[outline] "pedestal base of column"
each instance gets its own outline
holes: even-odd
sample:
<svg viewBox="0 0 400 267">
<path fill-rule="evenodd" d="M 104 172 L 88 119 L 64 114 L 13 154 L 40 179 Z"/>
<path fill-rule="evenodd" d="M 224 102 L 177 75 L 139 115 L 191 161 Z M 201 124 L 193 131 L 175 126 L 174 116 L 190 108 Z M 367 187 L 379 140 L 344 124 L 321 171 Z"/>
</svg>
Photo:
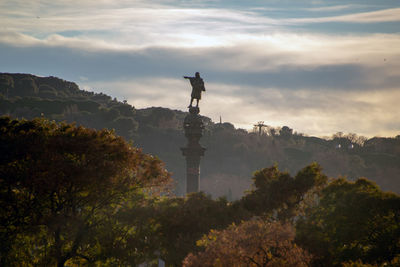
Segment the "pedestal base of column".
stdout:
<svg viewBox="0 0 400 267">
<path fill-rule="evenodd" d="M 202 155 L 203 157 L 205 150 L 205 148 L 204 148 L 199 145 L 195 147 L 185 148 L 181 148 L 182 152 L 182 153 L 186 158 L 186 193 L 197 192 L 201 191 L 200 190 L 200 160 Z"/>
<path fill-rule="evenodd" d="M 200 168 L 198 167 L 187 167 L 187 172 L 186 189 L 186 193 L 199 192 L 200 190 Z"/>
</svg>

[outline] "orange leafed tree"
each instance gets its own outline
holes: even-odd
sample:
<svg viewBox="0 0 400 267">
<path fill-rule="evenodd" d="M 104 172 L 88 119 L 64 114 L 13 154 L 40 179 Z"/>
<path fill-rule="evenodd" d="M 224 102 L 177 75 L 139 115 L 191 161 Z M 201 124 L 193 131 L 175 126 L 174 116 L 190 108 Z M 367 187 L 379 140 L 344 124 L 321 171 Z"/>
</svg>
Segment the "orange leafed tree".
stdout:
<svg viewBox="0 0 400 267">
<path fill-rule="evenodd" d="M 203 246 L 205 250 L 195 255 L 190 253 L 183 262 L 183 266 L 188 267 L 213 266 L 230 266 L 234 267 L 245 266 L 263 266 L 267 267 L 276 266 L 294 266 L 292 267 L 308 266 L 311 259 L 310 255 L 302 249 L 294 244 L 293 240 L 295 235 L 293 228 L 288 224 L 283 224 L 279 222 L 268 222 L 257 219 L 244 222 L 239 225 L 234 224 L 222 231 L 211 230 L 209 234 L 198 241 L 198 246 Z"/>
</svg>

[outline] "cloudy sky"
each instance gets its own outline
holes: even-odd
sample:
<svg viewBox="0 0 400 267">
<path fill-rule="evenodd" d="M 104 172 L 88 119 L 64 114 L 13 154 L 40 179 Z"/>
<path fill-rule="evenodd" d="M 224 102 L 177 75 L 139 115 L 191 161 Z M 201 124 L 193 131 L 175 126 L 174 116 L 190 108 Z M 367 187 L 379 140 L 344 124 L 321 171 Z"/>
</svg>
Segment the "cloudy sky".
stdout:
<svg viewBox="0 0 400 267">
<path fill-rule="evenodd" d="M 55 76 L 75 82 L 83 89 L 106 93 L 121 100 L 125 99 L 137 108 L 156 106 L 185 110 L 189 101 L 191 88 L 188 81 L 183 79 L 183 74 L 192 76 L 198 70 L 206 83 L 206 91 L 201 102 L 201 113 L 217 122 L 222 115 L 222 120 L 232 122 L 237 127 L 250 129 L 257 120 L 273 126 L 286 125 L 308 135 L 327 136 L 339 131 L 356 133 L 368 136 L 394 136 L 400 134 L 400 6 L 399 0 L 227 0 L 152 0 L 0 0 L 0 72 L 30 73 L 43 76 Z"/>
</svg>

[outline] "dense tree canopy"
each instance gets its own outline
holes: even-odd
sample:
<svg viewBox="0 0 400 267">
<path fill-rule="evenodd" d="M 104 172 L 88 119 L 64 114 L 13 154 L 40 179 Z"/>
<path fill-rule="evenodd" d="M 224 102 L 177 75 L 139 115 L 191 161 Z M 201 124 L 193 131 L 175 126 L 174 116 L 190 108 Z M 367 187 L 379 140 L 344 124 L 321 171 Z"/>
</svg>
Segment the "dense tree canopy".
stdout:
<svg viewBox="0 0 400 267">
<path fill-rule="evenodd" d="M 295 234 L 293 229 L 290 225 L 277 222 L 270 222 L 262 220 L 250 220 L 237 225 L 233 224 L 226 229 L 221 231 L 212 230 L 209 234 L 203 237 L 198 243 L 201 246 L 206 247 L 204 251 L 197 254 L 189 254 L 187 258 L 183 261 L 183 266 L 189 267 L 216 266 L 226 266 L 239 267 L 246 266 L 269 267 L 304 267 L 308 266 L 311 258 L 304 250 L 297 246 L 293 242 Z"/>
<path fill-rule="evenodd" d="M 113 132 L 106 130 L 98 131 L 68 124 L 58 124 L 42 119 L 37 119 L 32 121 L 18 120 L 2 117 L 0 121 L 0 179 L 1 261 L 2 265 L 9 265 L 14 261 L 24 261 L 28 265 L 47 265 L 55 263 L 61 267 L 69 260 L 79 257 L 90 262 L 95 262 L 102 257 L 100 248 L 102 232 L 106 226 L 110 226 L 107 232 L 112 232 L 114 225 L 118 227 L 117 214 L 125 205 L 133 205 L 141 188 L 149 190 L 153 187 L 161 186 L 169 181 L 169 174 L 164 170 L 160 161 L 153 157 L 144 154 L 138 149 L 130 146 L 120 137 L 115 136 Z M 128 233 L 135 236 L 133 225 L 123 229 Z"/>
<path fill-rule="evenodd" d="M 278 218 L 284 221 L 292 219 L 301 212 L 301 208 L 303 208 L 307 201 L 314 199 L 314 194 L 318 193 L 320 188 L 326 184 L 327 178 L 322 172 L 321 168 L 318 164 L 314 163 L 299 171 L 295 177 L 290 176 L 289 172 L 281 172 L 276 165 L 269 168 L 265 168 L 255 172 L 253 178 L 254 189 L 242 198 L 241 202 L 247 210 L 251 211 L 255 215 L 259 216 L 266 215 L 270 216 L 274 214 Z"/>
<path fill-rule="evenodd" d="M 173 266 L 180 266 L 183 259 L 190 252 L 197 251 L 196 242 L 199 239 L 211 229 L 223 229 L 233 222 L 238 222 L 243 219 L 248 218 L 249 212 L 242 209 L 239 205 L 230 203 L 225 199 L 214 200 L 200 192 L 190 194 L 185 197 L 180 197 L 165 199 L 155 204 L 152 214 L 154 219 L 158 225 L 158 235 L 154 237 L 154 241 L 162 248 L 160 252 L 161 257 L 169 264 Z"/>
<path fill-rule="evenodd" d="M 341 178 L 333 181 L 322 191 L 322 196 L 318 204 L 307 212 L 306 216 L 297 222 L 297 241 L 315 256 L 315 266 L 340 266 L 342 262 L 361 260 L 365 263 L 389 263 L 396 257 L 400 257 L 400 196 L 395 194 L 382 192 L 374 183 L 363 178 L 353 182 Z"/>
</svg>

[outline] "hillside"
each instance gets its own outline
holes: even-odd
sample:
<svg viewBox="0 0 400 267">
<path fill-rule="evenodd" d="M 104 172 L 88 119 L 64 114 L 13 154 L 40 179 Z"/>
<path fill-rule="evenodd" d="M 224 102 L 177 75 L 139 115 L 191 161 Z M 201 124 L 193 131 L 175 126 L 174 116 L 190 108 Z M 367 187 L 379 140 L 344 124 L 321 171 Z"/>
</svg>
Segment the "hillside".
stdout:
<svg viewBox="0 0 400 267">
<path fill-rule="evenodd" d="M 214 123 L 209 118 L 203 117 L 206 127 L 201 143 L 207 150 L 201 166 L 201 189 L 215 196 L 225 195 L 229 198 L 239 198 L 251 183 L 250 178 L 253 171 L 277 163 L 281 169 L 294 173 L 304 166 L 314 161 L 319 162 L 327 175 L 334 177 L 342 175 L 353 179 L 364 176 L 374 181 L 384 189 L 400 193 L 400 136 L 392 138 L 381 138 L 375 137 L 367 140 L 352 134 L 336 134 L 329 140 L 298 134 L 288 127 L 270 128 L 261 135 L 236 128 L 230 123 Z M 185 112 L 158 107 L 137 109 L 125 102 L 121 102 L 107 95 L 80 90 L 76 84 L 54 77 L 39 77 L 27 74 L 0 73 L 0 115 L 7 115 L 18 118 L 23 117 L 29 119 L 42 116 L 57 121 L 75 122 L 80 125 L 98 129 L 104 128 L 115 129 L 116 133 L 132 141 L 137 146 L 142 148 L 144 152 L 156 155 L 166 163 L 167 169 L 173 173 L 173 177 L 177 182 L 177 193 L 183 193 L 185 165 L 180 149 L 186 142 L 182 130 L 182 124 Z"/>
</svg>

